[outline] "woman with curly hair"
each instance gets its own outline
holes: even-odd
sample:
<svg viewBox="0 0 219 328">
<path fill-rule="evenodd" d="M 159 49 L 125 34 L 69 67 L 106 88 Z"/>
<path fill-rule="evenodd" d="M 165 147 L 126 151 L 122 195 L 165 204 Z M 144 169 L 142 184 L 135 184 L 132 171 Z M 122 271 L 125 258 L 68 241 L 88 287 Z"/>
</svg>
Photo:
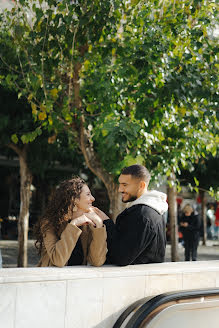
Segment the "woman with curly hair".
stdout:
<svg viewBox="0 0 219 328">
<path fill-rule="evenodd" d="M 84 180 L 79 177 L 75 177 L 71 179 L 63 181 L 56 190 L 47 207 L 44 215 L 38 221 L 34 228 L 36 237 L 35 245 L 41 257 L 38 266 L 44 267 L 51 266 L 58 266 L 58 267 L 87 264 L 88 263 L 95 266 L 100 266 L 105 263 L 107 250 L 106 237 L 106 228 L 101 218 L 96 213 L 92 205 L 94 198 Z"/>
</svg>

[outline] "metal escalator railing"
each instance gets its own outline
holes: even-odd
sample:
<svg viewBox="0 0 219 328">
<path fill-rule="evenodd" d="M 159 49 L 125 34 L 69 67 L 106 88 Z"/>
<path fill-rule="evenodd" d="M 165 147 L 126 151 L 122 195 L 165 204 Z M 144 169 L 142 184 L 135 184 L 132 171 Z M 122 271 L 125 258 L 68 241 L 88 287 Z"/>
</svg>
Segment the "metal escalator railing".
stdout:
<svg viewBox="0 0 219 328">
<path fill-rule="evenodd" d="M 154 297 L 147 297 L 139 300 L 130 305 L 121 315 L 116 322 L 112 328 L 135 328 L 158 327 L 162 328 L 163 325 L 153 324 L 152 323 L 159 316 L 160 323 L 162 320 L 162 312 L 164 313 L 165 310 L 170 312 L 174 307 L 178 309 L 183 310 L 185 316 L 185 311 L 189 312 L 191 322 L 191 314 L 193 319 L 195 318 L 195 311 L 191 312 L 191 310 L 195 309 L 197 313 L 200 317 L 200 313 L 205 316 L 204 309 L 212 307 L 217 316 L 218 321 L 215 327 L 219 326 L 219 288 L 215 288 L 211 289 L 206 289 L 190 290 L 171 292 L 163 294 L 158 295 Z M 164 319 L 171 321 L 171 316 L 169 312 L 169 317 Z M 180 312 L 174 314 L 178 315 L 180 320 L 181 316 L 180 317 Z M 181 326 L 185 327 L 184 326 L 181 322 Z M 207 327 L 204 324 L 203 327 Z"/>
<path fill-rule="evenodd" d="M 141 306 L 152 298 L 153 297 L 147 297 L 145 298 L 139 299 L 139 300 L 133 303 L 122 313 L 113 326 L 113 328 L 121 328 L 127 320 L 129 317 L 129 316 L 134 314 Z"/>
</svg>

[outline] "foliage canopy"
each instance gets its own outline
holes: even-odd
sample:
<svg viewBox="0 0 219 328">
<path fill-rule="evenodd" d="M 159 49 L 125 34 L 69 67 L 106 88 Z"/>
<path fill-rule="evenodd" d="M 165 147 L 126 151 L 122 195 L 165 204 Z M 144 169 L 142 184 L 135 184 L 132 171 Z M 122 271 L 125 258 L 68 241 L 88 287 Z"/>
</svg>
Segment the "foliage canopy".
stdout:
<svg viewBox="0 0 219 328">
<path fill-rule="evenodd" d="M 185 0 L 141 1 L 90 1 L 30 1 L 22 0 L 12 11 L 1 14 L 1 38 L 0 42 L 1 56 L 1 84 L 5 84 L 18 92 L 18 96 L 25 96 L 29 101 L 37 128 L 32 133 L 21 137 L 23 142 L 32 141 L 44 128 L 57 134 L 64 129 L 68 132 L 73 144 L 80 146 L 81 128 L 82 124 L 103 168 L 113 176 L 117 176 L 123 166 L 137 162 L 144 163 L 158 179 L 160 174 L 170 175 L 172 171 L 180 173 L 181 168 L 191 168 L 194 161 L 209 152 L 216 156 L 218 140 L 218 63 L 218 43 L 215 35 L 218 13 L 216 3 L 212 1 Z M 17 141 L 14 135 L 13 142 Z"/>
</svg>

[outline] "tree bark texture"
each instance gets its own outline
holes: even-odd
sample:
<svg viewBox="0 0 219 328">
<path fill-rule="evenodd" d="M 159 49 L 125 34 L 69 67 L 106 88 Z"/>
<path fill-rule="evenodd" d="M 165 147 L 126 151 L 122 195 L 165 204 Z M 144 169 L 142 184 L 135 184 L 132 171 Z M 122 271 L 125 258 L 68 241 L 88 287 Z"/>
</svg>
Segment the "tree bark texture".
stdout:
<svg viewBox="0 0 219 328">
<path fill-rule="evenodd" d="M 18 254 L 17 267 L 27 267 L 28 263 L 27 251 L 28 241 L 29 217 L 29 208 L 31 196 L 31 191 L 32 175 L 29 170 L 27 163 L 27 147 L 25 146 L 21 149 L 15 145 L 10 145 L 10 147 L 17 153 L 19 157 L 20 169 L 20 209 L 18 221 Z"/>
<path fill-rule="evenodd" d="M 123 203 L 122 202 L 121 195 L 118 190 L 118 184 L 114 183 L 113 185 L 108 185 L 108 189 L 107 186 L 106 186 L 110 200 L 110 212 L 111 216 L 115 223 L 117 215 L 120 213 L 125 209 L 126 205 Z"/>
<path fill-rule="evenodd" d="M 31 194 L 31 190 L 32 176 L 28 168 L 26 158 L 26 153 L 24 150 L 23 155 L 19 156 L 20 168 L 20 197 L 21 195 L 20 210 L 18 224 L 18 241 L 19 245 L 18 250 L 18 267 L 27 267 L 28 263 L 27 249 L 28 245 L 28 240 L 29 218 L 29 209 Z"/>
<path fill-rule="evenodd" d="M 169 210 L 168 208 L 169 214 L 170 225 L 171 241 L 171 260 L 174 262 L 178 261 L 178 233 L 177 214 L 177 202 L 176 197 L 177 195 L 176 188 L 173 184 L 175 177 L 176 176 L 172 175 L 167 179 L 171 182 L 172 182 L 172 186 L 168 185 L 167 190 L 168 198 Z"/>
</svg>

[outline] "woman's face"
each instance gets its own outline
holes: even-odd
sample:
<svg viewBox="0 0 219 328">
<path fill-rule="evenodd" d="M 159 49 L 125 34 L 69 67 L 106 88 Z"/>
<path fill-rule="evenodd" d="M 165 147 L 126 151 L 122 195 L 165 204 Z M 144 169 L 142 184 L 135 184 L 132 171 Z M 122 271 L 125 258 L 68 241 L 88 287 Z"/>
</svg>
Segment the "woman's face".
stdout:
<svg viewBox="0 0 219 328">
<path fill-rule="evenodd" d="M 92 195 L 90 190 L 87 185 L 84 185 L 82 189 L 82 191 L 80 195 L 80 198 L 75 200 L 75 203 L 78 208 L 84 212 L 89 212 L 90 209 L 95 199 Z"/>
<path fill-rule="evenodd" d="M 185 216 L 191 216 L 191 215 L 193 211 L 192 209 L 186 209 L 185 212 Z"/>
</svg>

